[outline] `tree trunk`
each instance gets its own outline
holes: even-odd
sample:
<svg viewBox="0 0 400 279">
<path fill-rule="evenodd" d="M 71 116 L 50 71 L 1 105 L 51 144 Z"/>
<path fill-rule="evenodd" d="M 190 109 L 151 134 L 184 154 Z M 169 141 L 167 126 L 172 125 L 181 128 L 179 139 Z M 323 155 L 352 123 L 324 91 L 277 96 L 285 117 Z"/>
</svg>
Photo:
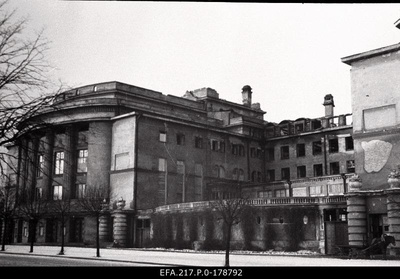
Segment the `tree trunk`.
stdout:
<svg viewBox="0 0 400 279">
<path fill-rule="evenodd" d="M 30 232 L 31 237 L 30 246 L 30 251 L 28 252 L 32 253 L 33 251 L 34 244 L 36 235 L 36 226 L 37 222 L 36 220 L 32 220 L 30 224 L 31 225 Z"/>
<path fill-rule="evenodd" d="M 96 233 L 96 242 L 97 252 L 96 256 L 99 257 L 100 257 L 100 243 L 99 238 L 100 240 L 99 232 L 100 218 L 99 214 L 96 219 L 97 219 L 96 222 L 96 228 L 97 226 Z"/>
<path fill-rule="evenodd" d="M 5 251 L 6 236 L 7 237 L 8 237 L 7 232 L 7 228 L 8 218 L 6 217 L 4 217 L 3 221 L 4 223 L 2 235 L 2 246 L 1 251 Z"/>
<path fill-rule="evenodd" d="M 230 248 L 231 232 L 232 224 L 227 224 L 226 239 L 226 243 L 225 260 L 225 267 L 229 267 L 229 260 Z"/>
<path fill-rule="evenodd" d="M 64 232 L 65 220 L 64 216 L 62 216 L 61 223 L 61 252 L 60 250 L 59 255 L 64 255 L 64 238 L 65 240 Z"/>
</svg>

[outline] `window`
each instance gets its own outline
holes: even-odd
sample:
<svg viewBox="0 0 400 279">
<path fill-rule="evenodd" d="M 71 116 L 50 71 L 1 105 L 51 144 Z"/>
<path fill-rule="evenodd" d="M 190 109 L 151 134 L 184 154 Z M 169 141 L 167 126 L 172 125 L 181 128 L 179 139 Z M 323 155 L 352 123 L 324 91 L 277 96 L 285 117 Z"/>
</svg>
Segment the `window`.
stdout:
<svg viewBox="0 0 400 279">
<path fill-rule="evenodd" d="M 64 152 L 56 152 L 55 155 L 55 174 L 63 174 L 64 164 Z"/>
<path fill-rule="evenodd" d="M 77 170 L 78 173 L 82 173 L 87 172 L 87 164 L 88 150 L 86 149 L 82 150 L 78 150 Z"/>
<path fill-rule="evenodd" d="M 232 147 L 232 154 L 241 156 L 245 156 L 244 146 L 241 144 L 233 144 Z"/>
<path fill-rule="evenodd" d="M 330 163 L 330 175 L 340 174 L 340 169 L 339 162 L 334 162 Z"/>
<path fill-rule="evenodd" d="M 158 170 L 161 172 L 166 172 L 167 168 L 167 163 L 166 159 L 162 158 L 159 158 Z"/>
<path fill-rule="evenodd" d="M 289 146 L 282 146 L 281 149 L 281 159 L 289 159 Z"/>
<path fill-rule="evenodd" d="M 56 185 L 54 186 L 53 187 L 53 200 L 62 200 L 62 193 L 63 187 L 60 185 Z"/>
<path fill-rule="evenodd" d="M 345 140 L 345 145 L 346 151 L 349 150 L 354 150 L 354 144 L 353 139 L 350 135 L 349 137 L 346 137 Z"/>
<path fill-rule="evenodd" d="M 279 190 L 275 190 L 275 197 L 286 197 L 286 191 L 285 189 L 281 189 Z"/>
<path fill-rule="evenodd" d="M 290 178 L 290 168 L 282 168 L 281 171 L 281 180 L 289 180 Z"/>
<path fill-rule="evenodd" d="M 239 155 L 241 156 L 245 156 L 244 146 L 240 144 L 239 147 Z"/>
<path fill-rule="evenodd" d="M 270 198 L 274 195 L 272 195 L 272 191 L 270 190 L 268 191 L 259 191 L 258 194 L 258 198 Z"/>
<path fill-rule="evenodd" d="M 219 168 L 219 178 L 225 178 L 225 170 L 221 165 Z"/>
<path fill-rule="evenodd" d="M 315 177 L 322 176 L 323 176 L 323 165 L 321 164 L 315 164 L 314 166 L 313 164 L 313 169 L 314 175 Z"/>
<path fill-rule="evenodd" d="M 270 183 L 271 182 L 275 181 L 275 170 L 273 169 L 271 170 L 267 170 L 267 179 Z"/>
<path fill-rule="evenodd" d="M 295 129 L 296 133 L 300 133 L 304 131 L 304 124 L 302 123 L 299 123 L 295 124 Z"/>
<path fill-rule="evenodd" d="M 298 144 L 297 143 L 296 148 L 297 157 L 304 157 L 305 155 L 305 144 Z"/>
<path fill-rule="evenodd" d="M 202 137 L 197 137 L 196 135 L 195 140 L 195 146 L 196 148 L 200 148 L 201 149 L 203 145 L 203 141 Z"/>
<path fill-rule="evenodd" d="M 36 199 L 41 199 L 42 197 L 42 188 L 35 188 L 36 195 Z"/>
<path fill-rule="evenodd" d="M 266 151 L 266 160 L 269 161 L 274 161 L 275 159 L 274 148 L 267 148 Z"/>
<path fill-rule="evenodd" d="M 211 140 L 211 150 L 216 151 L 218 151 L 218 141 L 216 140 Z"/>
<path fill-rule="evenodd" d="M 185 145 L 185 135 L 183 134 L 178 134 L 176 135 L 177 145 Z"/>
<path fill-rule="evenodd" d="M 80 199 L 84 198 L 85 197 L 86 189 L 86 184 L 78 184 L 77 187 L 77 198 Z"/>
<path fill-rule="evenodd" d="M 159 134 L 159 140 L 160 142 L 164 142 L 164 144 L 167 140 L 167 135 L 165 131 L 160 131 Z"/>
<path fill-rule="evenodd" d="M 354 160 L 348 160 L 350 161 L 346 161 L 347 171 L 347 173 L 355 173 L 355 165 Z"/>
<path fill-rule="evenodd" d="M 338 139 L 336 138 L 334 139 L 330 139 L 329 142 L 329 152 L 332 153 L 337 153 L 339 150 Z"/>
<path fill-rule="evenodd" d="M 41 177 L 43 173 L 44 165 L 44 157 L 43 155 L 39 155 L 38 158 L 37 171 L 36 175 L 38 176 L 36 177 Z"/>
<path fill-rule="evenodd" d="M 225 142 L 224 141 L 220 141 L 219 144 L 219 151 L 223 153 L 225 152 Z"/>
<path fill-rule="evenodd" d="M 256 157 L 256 148 L 252 147 L 250 149 L 250 157 L 252 158 Z"/>
<path fill-rule="evenodd" d="M 306 177 L 306 166 L 298 166 L 297 169 L 297 178 L 302 178 Z"/>
<path fill-rule="evenodd" d="M 315 141 L 314 143 L 313 141 L 312 148 L 313 155 L 318 155 L 322 154 L 322 142 L 320 141 Z"/>
</svg>

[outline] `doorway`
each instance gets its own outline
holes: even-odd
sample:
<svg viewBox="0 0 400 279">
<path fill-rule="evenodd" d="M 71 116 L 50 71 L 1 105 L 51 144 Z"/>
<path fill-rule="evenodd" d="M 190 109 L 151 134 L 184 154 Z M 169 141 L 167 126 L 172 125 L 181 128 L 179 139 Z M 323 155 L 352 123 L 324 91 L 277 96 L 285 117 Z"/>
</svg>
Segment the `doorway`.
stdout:
<svg viewBox="0 0 400 279">
<path fill-rule="evenodd" d="M 348 245 L 348 232 L 347 217 L 347 213 L 346 209 L 342 208 L 337 208 L 333 209 L 325 209 L 324 212 L 325 237 L 325 254 L 334 254 L 337 252 L 336 245 Z"/>
</svg>

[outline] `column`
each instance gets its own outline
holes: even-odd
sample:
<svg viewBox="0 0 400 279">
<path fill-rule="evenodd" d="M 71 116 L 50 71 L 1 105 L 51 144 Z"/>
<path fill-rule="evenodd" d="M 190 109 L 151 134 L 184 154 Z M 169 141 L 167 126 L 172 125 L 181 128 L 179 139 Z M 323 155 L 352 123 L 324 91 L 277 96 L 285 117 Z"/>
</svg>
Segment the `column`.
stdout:
<svg viewBox="0 0 400 279">
<path fill-rule="evenodd" d="M 389 229 L 389 234 L 395 238 L 396 242 L 400 242 L 400 169 L 392 169 L 388 177 L 388 183 L 391 188 L 384 190 L 387 197 L 387 213 Z M 400 247 L 396 246 L 389 246 L 388 249 L 389 255 L 400 255 Z"/>
<path fill-rule="evenodd" d="M 108 242 L 110 239 L 109 222 L 109 217 L 108 215 L 104 215 L 100 217 L 100 222 L 99 231 L 100 241 L 104 242 Z"/>
<path fill-rule="evenodd" d="M 51 198 L 51 192 L 52 194 L 51 186 L 53 175 L 53 159 L 54 137 L 54 133 L 51 129 L 47 129 L 44 145 L 44 150 L 45 148 L 44 155 L 43 177 L 42 181 L 43 193 L 43 197 L 50 198 Z"/>
<path fill-rule="evenodd" d="M 122 209 L 125 207 L 125 202 L 121 197 L 117 202 L 117 208 L 113 213 L 112 215 L 114 220 L 113 225 L 113 236 L 114 244 L 119 247 L 126 247 L 127 245 L 127 216 L 127 212 Z"/>
<path fill-rule="evenodd" d="M 348 229 L 349 245 L 355 245 L 362 246 L 367 245 L 367 222 L 366 201 L 365 196 L 361 193 L 355 192 L 347 194 L 347 205 Z"/>
<path fill-rule="evenodd" d="M 75 190 L 75 185 L 76 163 L 76 131 L 73 125 L 66 126 L 65 136 L 64 163 L 63 186 L 64 197 L 62 198 L 69 199 L 74 197 L 74 193 L 70 193 Z"/>
</svg>

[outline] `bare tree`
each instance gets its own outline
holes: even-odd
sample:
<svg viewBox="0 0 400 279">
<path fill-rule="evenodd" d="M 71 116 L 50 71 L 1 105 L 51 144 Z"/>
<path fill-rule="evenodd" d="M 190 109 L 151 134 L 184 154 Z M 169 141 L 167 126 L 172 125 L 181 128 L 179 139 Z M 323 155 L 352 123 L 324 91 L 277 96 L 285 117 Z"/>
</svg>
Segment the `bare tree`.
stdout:
<svg viewBox="0 0 400 279">
<path fill-rule="evenodd" d="M 85 191 L 84 197 L 77 200 L 78 203 L 82 209 L 87 215 L 92 216 L 96 218 L 96 256 L 100 258 L 100 235 L 99 231 L 100 227 L 100 217 L 108 214 L 109 209 L 110 195 L 109 189 L 104 187 L 97 187 L 91 186 L 93 187 L 87 187 Z"/>
<path fill-rule="evenodd" d="M 24 219 L 29 222 L 29 227 L 30 253 L 32 253 L 34 245 L 36 238 L 36 230 L 38 222 L 45 216 L 47 215 L 48 211 L 48 199 L 43 197 L 35 192 L 35 189 L 26 189 L 21 192 L 17 200 L 17 207 L 18 215 Z"/>
<path fill-rule="evenodd" d="M 65 238 L 64 233 L 64 229 L 68 220 L 68 218 L 71 213 L 71 206 L 72 202 L 70 198 L 66 198 L 68 199 L 57 199 L 51 202 L 50 201 L 49 212 L 50 212 L 54 213 L 61 226 L 61 249 L 59 253 L 59 255 L 64 255 Z"/>
<path fill-rule="evenodd" d="M 217 212 L 218 216 L 222 219 L 225 225 L 225 232 L 224 232 L 226 244 L 225 247 L 225 266 L 229 266 L 230 247 L 232 227 L 240 222 L 244 212 L 248 206 L 248 200 L 242 193 L 240 184 L 239 183 L 235 185 L 225 185 L 225 187 L 221 187 L 217 194 L 217 199 L 210 201 L 211 206 L 213 210 Z"/>
<path fill-rule="evenodd" d="M 7 0 L 0 3 L 0 120 L 0 147 L 14 142 L 22 135 L 30 130 L 42 127 L 45 123 L 36 119 L 35 121 L 29 121 L 41 111 L 52 104 L 59 91 L 62 90 L 62 86 L 54 84 L 49 77 L 49 72 L 54 68 L 45 60 L 45 55 L 49 47 L 50 43 L 44 36 L 43 30 L 36 33 L 27 30 L 28 22 L 27 18 L 16 18 L 16 9 L 11 12 L 7 11 Z M 6 150 L 0 148 L 0 168 L 1 174 L 5 174 L 5 167 L 12 169 L 14 168 L 7 159 L 7 154 Z"/>
<path fill-rule="evenodd" d="M 9 236 L 8 231 L 9 233 L 9 224 L 15 213 L 15 194 L 16 196 L 15 188 L 8 185 L 4 186 L 6 187 L 0 188 L 0 217 L 3 221 L 2 236 L 2 246 L 1 251 L 5 251 L 5 245 Z"/>
</svg>

